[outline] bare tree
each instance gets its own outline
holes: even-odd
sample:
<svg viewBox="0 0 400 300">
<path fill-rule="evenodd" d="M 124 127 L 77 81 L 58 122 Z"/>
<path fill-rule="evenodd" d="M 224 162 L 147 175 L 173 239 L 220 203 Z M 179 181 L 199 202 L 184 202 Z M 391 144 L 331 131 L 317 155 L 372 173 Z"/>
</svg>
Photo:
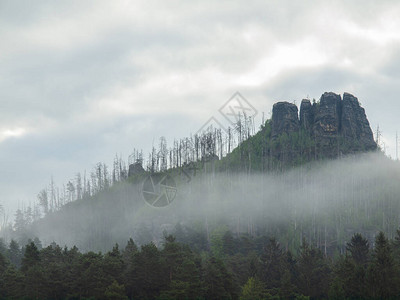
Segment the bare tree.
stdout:
<svg viewBox="0 0 400 300">
<path fill-rule="evenodd" d="M 76 196 L 77 200 L 83 199 L 82 198 L 82 192 L 83 188 L 82 187 L 82 183 L 81 174 L 78 172 L 76 176 Z"/>
<path fill-rule="evenodd" d="M 68 202 L 71 202 L 75 200 L 75 189 L 74 185 L 70 180 L 67 184 L 68 198 Z"/>
<path fill-rule="evenodd" d="M 37 197 L 40 205 L 41 205 L 46 216 L 48 214 L 49 210 L 48 194 L 46 189 L 42 189 L 39 193 Z"/>
<path fill-rule="evenodd" d="M 53 178 L 53 176 L 51 176 L 50 187 L 49 185 L 50 195 L 50 211 L 54 211 L 55 209 L 55 186 Z"/>
<path fill-rule="evenodd" d="M 159 146 L 158 157 L 160 160 L 160 164 L 159 162 L 160 167 L 159 168 L 160 171 L 166 171 L 168 167 L 168 159 L 167 161 L 168 155 L 167 142 L 165 138 L 166 137 L 160 137 Z"/>
<path fill-rule="evenodd" d="M 108 168 L 106 164 L 104 162 L 102 167 L 103 173 L 103 189 L 105 189 L 109 188 L 110 184 L 110 181 L 108 172 Z"/>
</svg>

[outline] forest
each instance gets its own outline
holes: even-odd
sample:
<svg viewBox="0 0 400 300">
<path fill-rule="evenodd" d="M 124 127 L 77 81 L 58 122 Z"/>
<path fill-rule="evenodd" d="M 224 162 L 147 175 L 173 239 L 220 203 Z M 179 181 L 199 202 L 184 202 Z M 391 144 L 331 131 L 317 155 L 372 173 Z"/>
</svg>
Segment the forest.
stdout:
<svg viewBox="0 0 400 300">
<path fill-rule="evenodd" d="M 49 185 L 41 190 L 33 203 L 17 210 L 13 221 L 3 214 L 0 245 L 0 296 L 5 299 L 388 299 L 398 297 L 400 278 L 399 186 L 400 172 L 399 162 L 386 157 L 380 150 L 367 152 L 361 146 L 339 136 L 330 141 L 335 151 L 327 153 L 315 137 L 303 129 L 273 137 L 271 120 L 266 120 L 256 133 L 252 119 L 242 116 L 234 128 L 226 130 L 209 128 L 204 132 L 174 142 L 171 148 L 163 136 L 145 159 L 143 151 L 133 150 L 127 162 L 116 154 L 111 167 L 100 161 L 91 172 L 78 173 L 60 188 L 51 177 Z M 176 196 L 168 206 L 157 208 L 148 205 L 143 198 L 143 181 L 157 174 L 170 176 L 176 185 Z M 379 146 L 379 133 L 376 141 Z"/>
<path fill-rule="evenodd" d="M 294 252 L 284 250 L 274 237 L 241 235 L 237 237 L 230 231 L 225 232 L 219 239 L 219 248 L 210 249 L 206 236 L 194 234 L 190 229 L 178 226 L 175 230 L 176 237 L 172 235 L 165 235 L 162 247 L 157 247 L 152 243 L 143 245 L 139 248 L 131 238 L 121 250 L 117 244 L 107 253 L 91 252 L 81 253 L 76 247 L 62 248 L 54 243 L 42 249 L 40 240 L 31 241 L 21 249 L 17 242 L 12 240 L 7 248 L 2 240 L 0 247 L 0 298 L 5 299 L 262 299 L 396 299 L 400 292 L 400 230 L 393 240 L 388 240 L 384 233 L 380 231 L 372 245 L 360 234 L 355 234 L 346 245 L 346 253 L 333 259 L 324 255 L 322 251 L 304 241 L 301 246 Z"/>
</svg>

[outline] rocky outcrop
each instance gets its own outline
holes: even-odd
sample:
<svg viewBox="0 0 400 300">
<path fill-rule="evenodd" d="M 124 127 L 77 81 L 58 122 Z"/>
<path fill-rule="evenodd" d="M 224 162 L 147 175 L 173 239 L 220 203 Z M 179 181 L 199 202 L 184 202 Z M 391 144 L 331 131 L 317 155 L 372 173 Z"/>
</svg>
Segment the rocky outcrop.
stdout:
<svg viewBox="0 0 400 300">
<path fill-rule="evenodd" d="M 133 175 L 141 174 L 145 172 L 144 168 L 143 168 L 141 163 L 139 162 L 137 162 L 129 165 L 128 176 L 129 177 Z"/>
<path fill-rule="evenodd" d="M 310 136 L 319 150 L 329 156 L 363 150 L 373 150 L 377 148 L 365 111 L 361 106 L 357 98 L 348 93 L 343 93 L 343 101 L 340 95 L 331 92 L 327 92 L 322 95 L 318 103 L 314 102 L 313 104 L 307 99 L 302 100 L 300 108 L 300 120 L 298 114 L 298 110 L 296 105 L 288 102 L 278 102 L 273 106 L 272 125 L 272 131 L 271 135 L 274 140 L 284 132 L 289 135 L 294 132 L 298 132 L 300 128 Z"/>
<path fill-rule="evenodd" d="M 300 110 L 300 122 L 301 128 L 302 128 L 307 131 L 311 131 L 312 129 L 313 124 L 314 120 L 314 110 L 310 100 L 306 99 L 303 99 L 301 103 Z"/>
<path fill-rule="evenodd" d="M 340 122 L 340 113 L 341 99 L 340 95 L 332 93 L 324 93 L 321 97 L 320 102 L 316 108 L 316 112 L 314 121 L 313 130 L 315 136 L 326 137 L 328 138 L 337 136 L 339 132 Z"/>
<path fill-rule="evenodd" d="M 373 138 L 373 134 L 366 116 L 364 108 L 361 107 L 357 98 L 352 95 L 348 93 L 344 93 L 343 98 L 342 104 L 341 127 L 341 134 L 345 140 L 349 143 L 354 143 L 355 140 L 359 145 L 367 150 L 374 149 L 376 148 L 376 144 Z"/>
<path fill-rule="evenodd" d="M 292 103 L 286 102 L 279 102 L 274 104 L 273 108 L 272 121 L 272 137 L 274 138 L 278 136 L 283 133 L 291 134 L 290 133 L 298 131 L 300 127 L 298 116 L 298 109 L 296 105 Z"/>
</svg>

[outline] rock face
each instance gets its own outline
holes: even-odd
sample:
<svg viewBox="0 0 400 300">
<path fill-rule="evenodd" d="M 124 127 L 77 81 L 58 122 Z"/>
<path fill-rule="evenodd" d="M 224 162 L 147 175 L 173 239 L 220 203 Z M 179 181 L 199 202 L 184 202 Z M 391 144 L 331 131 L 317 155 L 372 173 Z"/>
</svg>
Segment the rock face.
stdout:
<svg viewBox="0 0 400 300">
<path fill-rule="evenodd" d="M 289 133 L 298 131 L 300 127 L 298 116 L 298 109 L 296 105 L 288 102 L 279 102 L 274 104 L 273 108 L 272 123 L 272 137 L 274 138 L 278 136 L 283 133 Z"/>
<path fill-rule="evenodd" d="M 316 111 L 313 128 L 314 133 L 316 136 L 327 137 L 336 137 L 339 132 L 340 122 L 340 113 L 341 99 L 340 95 L 332 93 L 324 93 L 321 97 L 320 102 L 316 109 Z"/>
<path fill-rule="evenodd" d="M 135 162 L 137 163 L 130 164 L 129 167 L 128 173 L 128 177 L 133 176 L 131 175 L 141 174 L 145 171 L 140 162 Z"/>
<path fill-rule="evenodd" d="M 312 129 L 313 124 L 314 120 L 314 110 L 312 105 L 311 104 L 310 100 L 306 99 L 303 99 L 301 103 L 300 110 L 300 123 L 301 127 L 307 131 L 311 131 Z"/>
<path fill-rule="evenodd" d="M 373 134 L 366 116 L 364 108 L 360 107 L 358 99 L 352 95 L 348 93 L 344 93 L 343 98 L 342 104 L 341 127 L 341 133 L 344 138 L 347 142 L 356 141 L 358 142 L 358 144 L 368 150 L 376 148 L 376 144 L 373 138 Z"/>
<path fill-rule="evenodd" d="M 375 150 L 377 146 L 373 138 L 373 134 L 366 116 L 365 111 L 361 106 L 357 98 L 348 93 L 343 93 L 343 101 L 340 95 L 328 91 L 321 96 L 319 103 L 312 103 L 306 99 L 302 100 L 300 108 L 300 121 L 299 119 L 297 105 L 286 102 L 278 102 L 273 106 L 272 125 L 272 138 L 275 139 L 280 135 L 284 133 L 289 134 L 293 132 L 297 132 L 301 129 L 312 138 L 319 150 L 324 151 L 329 156 L 337 155 L 340 151 L 347 153 L 362 150 Z"/>
</svg>

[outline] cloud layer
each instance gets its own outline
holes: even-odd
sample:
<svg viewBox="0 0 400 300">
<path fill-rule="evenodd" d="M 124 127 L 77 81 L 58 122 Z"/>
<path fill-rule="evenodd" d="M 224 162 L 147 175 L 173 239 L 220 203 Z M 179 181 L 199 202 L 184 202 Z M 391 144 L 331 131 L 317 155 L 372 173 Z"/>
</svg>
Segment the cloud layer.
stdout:
<svg viewBox="0 0 400 300">
<path fill-rule="evenodd" d="M 258 111 L 268 113 L 276 100 L 300 101 L 304 97 L 319 98 L 324 91 L 349 92 L 358 96 L 367 113 L 373 129 L 379 124 L 388 153 L 394 156 L 395 146 L 394 140 L 400 107 L 397 97 L 400 91 L 400 29 L 400 4 L 395 1 L 356 1 L 352 2 L 304 1 L 297 3 L 290 1 L 198 1 L 34 1 L 0 1 L 0 157 L 3 169 L 0 175 L 1 204 L 13 209 L 20 203 L 34 200 L 39 189 L 48 182 L 51 175 L 60 183 L 74 177 L 75 172 L 91 168 L 98 160 L 110 162 L 117 152 L 127 156 L 133 147 L 148 149 L 159 136 L 182 137 L 195 132 L 237 91 L 247 98 Z"/>
</svg>

